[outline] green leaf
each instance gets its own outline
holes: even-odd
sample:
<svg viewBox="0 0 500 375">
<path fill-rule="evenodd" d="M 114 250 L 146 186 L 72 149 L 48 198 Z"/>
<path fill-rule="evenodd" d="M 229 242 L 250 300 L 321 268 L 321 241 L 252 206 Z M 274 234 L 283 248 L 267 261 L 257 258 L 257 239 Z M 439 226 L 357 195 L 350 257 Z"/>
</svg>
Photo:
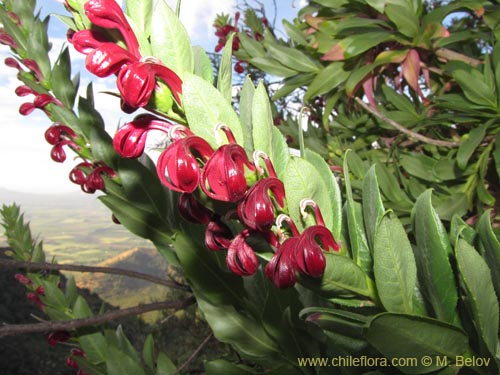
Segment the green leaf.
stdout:
<svg viewBox="0 0 500 375">
<path fill-rule="evenodd" d="M 479 234 L 479 240 L 483 250 L 482 254 L 490 269 L 492 278 L 497 295 L 500 296 L 500 242 L 494 232 L 492 227 L 490 218 L 491 210 L 487 210 L 482 215 L 477 225 L 477 229 Z"/>
<path fill-rule="evenodd" d="M 344 176 L 347 200 L 346 204 L 347 218 L 347 223 L 350 241 L 352 256 L 357 265 L 365 272 L 368 274 L 372 273 L 373 262 L 365 232 L 363 220 L 362 207 L 358 202 L 355 202 L 353 198 L 348 165 L 348 155 L 352 155 L 352 152 L 348 152 L 344 160 Z"/>
<path fill-rule="evenodd" d="M 231 104 L 232 102 L 232 46 L 233 42 L 234 34 L 231 34 L 226 43 L 221 57 L 219 69 L 217 79 L 217 88 L 221 93 L 226 100 Z"/>
<path fill-rule="evenodd" d="M 434 311 L 436 318 L 451 323 L 458 321 L 458 317 L 456 311 L 456 307 L 458 298 L 454 275 L 451 265 L 448 258 L 452 251 L 448 236 L 444 227 L 438 216 L 433 208 L 431 199 L 433 191 L 429 189 L 418 198 L 415 205 L 414 223 L 417 246 L 415 250 L 415 256 L 419 267 L 421 286 Z"/>
<path fill-rule="evenodd" d="M 107 375 L 119 375 L 128 374 L 141 375 L 145 375 L 144 370 L 140 364 L 132 358 L 124 353 L 114 346 L 109 346 L 107 353 L 106 363 Z"/>
<path fill-rule="evenodd" d="M 457 263 L 461 279 L 465 287 L 467 298 L 466 302 L 472 312 L 473 320 L 478 334 L 486 346 L 491 355 L 495 355 L 497 350 L 498 339 L 497 335 L 499 326 L 499 307 L 497 297 L 494 290 L 490 270 L 487 264 L 478 252 L 464 240 L 459 239 L 455 250 Z"/>
<path fill-rule="evenodd" d="M 297 71 L 288 68 L 284 66 L 278 62 L 276 60 L 264 57 L 252 57 L 249 62 L 253 65 L 269 74 L 280 77 L 286 78 L 297 74 Z"/>
<path fill-rule="evenodd" d="M 374 274 L 379 297 L 387 311 L 392 312 L 400 312 L 413 313 L 413 295 L 416 284 L 416 266 L 412 248 L 405 231 L 399 220 L 390 213 L 386 213 L 379 223 L 376 228 L 374 240 Z"/>
<path fill-rule="evenodd" d="M 210 360 L 212 361 L 205 362 L 204 366 L 206 374 L 209 375 L 232 374 L 230 375 L 253 375 L 257 373 L 248 369 L 243 365 L 237 365 L 223 359 Z"/>
<path fill-rule="evenodd" d="M 69 275 L 67 279 L 66 285 L 65 288 L 65 296 L 68 303 L 68 305 L 72 310 L 78 296 L 78 292 L 74 276 L 73 275 Z"/>
<path fill-rule="evenodd" d="M 500 180 L 500 134 L 498 134 L 495 139 L 494 146 L 494 150 L 492 153 L 494 158 L 496 171 L 497 172 L 497 176 Z"/>
<path fill-rule="evenodd" d="M 183 92 L 183 100 L 186 116 L 191 129 L 195 134 L 205 139 L 212 147 L 216 148 L 222 143 L 227 143 L 224 133 L 220 130 L 217 138 L 215 128 L 217 124 L 222 123 L 229 126 L 239 144 L 243 144 L 244 138 L 238 117 L 231 105 L 221 93 L 206 81 L 195 75 L 188 74 L 184 77 Z"/>
<path fill-rule="evenodd" d="M 155 353 L 154 340 L 152 335 L 148 334 L 145 340 L 143 348 L 142 357 L 144 362 L 152 372 L 155 370 Z"/>
<path fill-rule="evenodd" d="M 78 337 L 78 341 L 82 349 L 86 354 L 88 361 L 93 364 L 98 364 L 106 362 L 106 360 L 108 353 L 108 346 L 106 340 L 104 336 L 100 331 L 95 333 L 89 334 Z"/>
<path fill-rule="evenodd" d="M 368 282 L 368 278 L 365 272 L 351 259 L 343 255 L 339 255 L 334 253 L 329 252 L 324 254 L 326 258 L 326 268 L 322 279 L 301 278 L 301 283 L 308 288 L 327 298 L 333 298 L 338 297 L 348 299 L 361 296 L 374 299 L 374 294 Z"/>
<path fill-rule="evenodd" d="M 469 160 L 473 153 L 483 140 L 486 133 L 486 126 L 479 126 L 473 129 L 464 136 L 464 141 L 460 145 L 457 155 L 457 164 L 462 170 L 466 168 Z"/>
<path fill-rule="evenodd" d="M 301 51 L 297 49 L 279 45 L 280 44 L 273 44 L 269 43 L 266 46 L 269 53 L 273 58 L 281 64 L 290 69 L 295 71 L 302 72 L 315 72 L 322 68 L 320 64 L 311 59 Z"/>
<path fill-rule="evenodd" d="M 396 26 L 398 31 L 402 34 L 410 38 L 414 38 L 418 34 L 419 30 L 419 19 L 417 15 L 407 1 L 405 5 L 403 1 L 402 2 L 398 4 L 390 3 L 385 6 L 384 11 L 387 16 Z"/>
<path fill-rule="evenodd" d="M 160 352 L 157 359 L 157 368 L 156 375 L 173 375 L 176 373 L 177 369 L 173 362 L 172 361 L 165 353 L 161 352 Z"/>
<path fill-rule="evenodd" d="M 378 185 L 376 170 L 376 165 L 373 165 L 363 179 L 362 199 L 363 205 L 363 218 L 368 241 L 371 248 L 373 251 L 375 231 L 377 225 L 384 215 L 385 211 Z"/>
<path fill-rule="evenodd" d="M 214 79 L 212 66 L 209 58 L 207 54 L 204 49 L 200 46 L 193 46 L 194 66 L 194 73 L 199 76 L 206 80 L 208 83 L 212 84 Z"/>
<path fill-rule="evenodd" d="M 304 96 L 304 101 L 308 101 L 316 96 L 324 94 L 333 90 L 346 81 L 350 74 L 350 72 L 345 71 L 343 67 L 345 63 L 341 62 L 333 62 L 319 72 L 314 79 L 310 84 Z"/>
<path fill-rule="evenodd" d="M 193 53 L 190 40 L 187 31 L 176 15 L 167 4 L 165 0 L 154 0 L 154 10 L 151 22 L 151 44 L 153 56 L 159 59 L 182 78 L 184 78 L 186 73 L 192 73 L 194 69 L 194 62 Z M 189 100 L 183 99 L 187 102 Z"/>
<path fill-rule="evenodd" d="M 288 36 L 291 40 L 297 44 L 307 46 L 308 44 L 306 37 L 304 35 L 300 29 L 295 25 L 291 23 L 287 20 L 283 18 L 282 24 L 283 22 L 283 27 Z"/>
<path fill-rule="evenodd" d="M 68 306 L 66 298 L 63 292 L 52 282 L 44 280 L 39 281 L 44 289 L 44 294 L 41 298 L 44 303 L 52 308 L 63 312 L 67 310 L 69 306 Z"/>
<path fill-rule="evenodd" d="M 126 12 L 127 16 L 131 18 L 134 22 L 134 24 L 141 28 L 142 32 L 147 39 L 150 35 L 150 30 L 152 22 L 153 14 L 153 5 L 152 0 L 143 0 L 139 1 L 131 0 L 126 0 Z"/>
<path fill-rule="evenodd" d="M 314 219 L 309 214 L 307 222 L 303 221 L 299 206 L 302 199 L 307 198 L 314 200 L 321 209 L 325 224 L 329 228 L 333 228 L 333 203 L 329 197 L 327 188 L 321 175 L 321 171 L 317 169 L 307 159 L 298 158 L 291 156 L 285 171 L 283 181 L 285 188 L 289 213 L 299 229 L 304 229 L 308 225 L 316 224 Z M 334 228 L 337 233 L 339 228 Z"/>
<path fill-rule="evenodd" d="M 255 92 L 255 87 L 249 75 L 245 79 L 241 92 L 240 97 L 239 109 L 240 111 L 240 120 L 241 124 L 244 134 L 253 134 L 252 113 L 253 99 Z M 250 155 L 254 153 L 253 137 L 247 136 L 245 139 L 244 147 L 248 155 Z"/>
<path fill-rule="evenodd" d="M 463 331 L 452 325 L 434 319 L 421 317 L 388 313 L 383 313 L 372 319 L 366 332 L 366 339 L 384 356 L 390 359 L 405 358 L 415 358 L 416 362 L 407 367 L 397 367 L 406 374 L 426 374 L 444 367 L 448 363 L 452 364 L 456 357 L 463 356 L 468 350 L 468 338 Z M 422 362 L 423 357 L 430 357 L 431 362 Z M 445 362 L 444 356 L 449 357 Z M 438 357 L 442 361 L 437 361 Z"/>
<path fill-rule="evenodd" d="M 341 237 L 342 223 L 342 195 L 337 180 L 331 171 L 330 168 L 323 158 L 318 154 L 306 148 L 305 153 L 305 159 L 313 165 L 324 181 L 326 187 L 325 194 L 327 194 L 332 206 L 331 214 L 332 218 L 332 226 L 329 228 L 333 234 L 334 238 L 338 239 Z"/>
<path fill-rule="evenodd" d="M 59 56 L 53 67 L 52 72 L 50 77 L 51 87 L 56 97 L 68 108 L 73 108 L 75 102 L 76 94 L 78 87 L 73 84 L 71 77 L 71 62 L 68 48 L 66 46 Z"/>
<path fill-rule="evenodd" d="M 492 89 L 485 81 L 485 77 L 477 69 L 471 68 L 467 68 L 471 70 L 458 69 L 452 72 L 453 76 L 462 89 L 467 99 L 476 104 L 489 108 L 495 109 L 497 108 L 496 93 Z"/>
<path fill-rule="evenodd" d="M 394 175 L 385 165 L 381 164 L 376 164 L 378 181 L 380 189 L 383 194 L 388 200 L 398 204 L 404 207 L 413 207 L 413 203 L 408 197 L 405 192 L 401 188 L 399 182 Z"/>
<path fill-rule="evenodd" d="M 252 134 L 254 149 L 262 151 L 266 153 L 272 161 L 278 177 L 282 179 L 289 157 L 288 147 L 284 138 L 280 131 L 274 126 L 273 121 L 271 108 L 268 95 L 263 82 L 260 82 L 253 96 L 252 109 Z"/>
</svg>

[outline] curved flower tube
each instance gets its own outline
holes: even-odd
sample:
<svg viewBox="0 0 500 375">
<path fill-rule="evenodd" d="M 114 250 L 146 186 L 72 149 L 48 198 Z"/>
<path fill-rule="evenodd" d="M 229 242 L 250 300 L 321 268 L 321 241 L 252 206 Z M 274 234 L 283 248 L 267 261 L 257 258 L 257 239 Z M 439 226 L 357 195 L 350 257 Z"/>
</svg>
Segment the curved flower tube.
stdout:
<svg viewBox="0 0 500 375">
<path fill-rule="evenodd" d="M 248 158 L 244 150 L 240 145 L 231 143 L 222 146 L 218 148 L 203 169 L 201 188 L 210 198 L 221 201 L 237 202 L 243 198 L 247 189 L 247 183 L 245 177 L 245 164 L 251 171 L 255 170 L 255 168 Z"/>
<path fill-rule="evenodd" d="M 325 227 L 321 225 L 316 225 L 306 228 L 299 238 L 301 238 L 294 250 L 294 253 L 292 259 L 294 267 L 302 274 L 315 278 L 321 277 L 323 275 L 326 265 L 326 259 L 323 253 L 323 250 L 328 251 L 331 249 L 335 251 L 339 251 L 340 247 L 333 237 L 332 233 Z"/>
<path fill-rule="evenodd" d="M 52 145 L 55 145 L 65 139 L 71 139 L 76 137 L 76 133 L 72 129 L 65 125 L 59 124 L 54 124 L 47 129 L 44 135 L 47 142 Z"/>
<path fill-rule="evenodd" d="M 178 202 L 178 206 L 179 212 L 182 217 L 189 222 L 197 224 L 208 224 L 210 221 L 213 214 L 210 210 L 197 200 L 193 194 L 189 193 L 182 193 L 179 198 Z"/>
<path fill-rule="evenodd" d="M 200 180 L 200 169 L 197 158 L 201 158 L 202 162 L 206 162 L 214 152 L 211 147 L 203 138 L 196 136 L 189 136 L 185 138 L 178 139 L 168 146 L 166 150 L 160 155 L 157 165 L 157 172 L 161 182 L 166 186 L 174 191 L 191 193 L 198 187 Z"/>
<path fill-rule="evenodd" d="M 229 246 L 226 261 L 229 268 L 232 272 L 240 276 L 249 276 L 254 274 L 257 270 L 259 262 L 256 255 L 252 248 L 246 243 L 246 239 L 252 234 L 248 229 L 244 229 L 241 233 L 236 236 Z"/>
<path fill-rule="evenodd" d="M 109 41 L 104 35 L 99 32 L 95 30 L 80 30 L 80 31 L 69 33 L 67 36 L 68 41 L 72 44 L 77 51 L 86 55 L 90 53 L 94 50 L 100 47 Z"/>
<path fill-rule="evenodd" d="M 205 244 L 207 248 L 213 251 L 218 251 L 228 249 L 234 237 L 234 236 L 229 227 L 221 221 L 219 216 L 216 216 L 211 219 L 206 229 L 205 236 Z"/>
<path fill-rule="evenodd" d="M 157 85 L 156 78 L 162 79 L 171 90 L 177 102 L 180 103 L 180 94 L 182 94 L 182 80 L 171 70 L 165 66 L 157 63 L 149 62 L 135 62 L 120 70 L 117 80 L 117 86 L 125 102 L 132 107 L 143 107 L 147 105 Z"/>
<path fill-rule="evenodd" d="M 140 57 L 139 48 L 139 44 L 135 35 L 122 10 L 115 0 L 88 0 L 84 6 L 85 12 L 90 21 L 94 24 L 101 27 L 118 29 L 122 35 L 129 50 L 135 57 Z"/>
<path fill-rule="evenodd" d="M 167 133 L 172 128 L 173 124 L 169 122 L 152 115 L 142 115 L 137 117 L 132 121 L 120 127 L 113 138 L 113 147 L 122 157 L 129 158 L 137 158 L 143 154 L 147 138 L 148 132 L 152 130 L 159 130 Z"/>
<path fill-rule="evenodd" d="M 238 206 L 238 214 L 243 223 L 252 229 L 264 232 L 270 230 L 275 221 L 275 210 L 273 200 L 271 194 L 273 195 L 279 207 L 283 208 L 285 195 L 284 186 L 283 182 L 276 178 L 268 178 L 258 181 L 250 188 L 243 199 Z"/>
<path fill-rule="evenodd" d="M 104 43 L 97 48 L 88 53 L 85 62 L 86 69 L 92 73 L 99 77 L 106 77 L 119 72 L 123 66 L 134 62 L 138 59 L 133 54 L 114 43 L 108 42 L 109 43 Z"/>
<path fill-rule="evenodd" d="M 298 237 L 289 237 L 280 246 L 270 261 L 265 268 L 265 274 L 273 283 L 277 287 L 281 289 L 293 286 L 296 282 L 295 266 L 294 268 L 292 257 L 300 240 Z"/>
</svg>

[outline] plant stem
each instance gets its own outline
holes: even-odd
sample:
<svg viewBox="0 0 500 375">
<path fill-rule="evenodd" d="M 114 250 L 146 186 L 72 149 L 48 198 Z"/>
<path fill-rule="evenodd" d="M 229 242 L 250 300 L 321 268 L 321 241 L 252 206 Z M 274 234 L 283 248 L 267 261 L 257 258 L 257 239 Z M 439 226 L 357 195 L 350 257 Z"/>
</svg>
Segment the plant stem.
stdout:
<svg viewBox="0 0 500 375">
<path fill-rule="evenodd" d="M 425 143 L 445 147 L 458 147 L 460 144 L 456 142 L 443 141 L 430 138 L 410 130 L 371 107 L 360 99 L 360 98 L 356 96 L 355 101 L 371 114 L 410 137 Z"/>
<path fill-rule="evenodd" d="M 172 308 L 179 310 L 187 307 L 195 303 L 195 298 L 192 296 L 181 301 L 170 301 L 156 302 L 113 311 L 99 315 L 86 318 L 69 320 L 54 321 L 50 321 L 42 323 L 27 324 L 5 325 L 0 328 L 0 337 L 11 335 L 57 331 L 68 331 L 90 326 L 94 326 L 114 320 L 121 319 L 128 317 L 142 314 L 148 312 Z"/>
<path fill-rule="evenodd" d="M 204 340 L 189 357 L 173 374 L 174 375 L 181 373 L 198 355 L 201 351 L 203 349 L 213 336 L 213 333 L 210 333 Z"/>
<path fill-rule="evenodd" d="M 78 272 L 99 273 L 103 273 L 119 275 L 148 281 L 152 283 L 166 286 L 172 288 L 188 291 L 191 289 L 187 286 L 183 285 L 170 280 L 167 280 L 150 275 L 134 271 L 116 268 L 78 265 L 57 264 L 49 263 L 37 263 L 18 261 L 7 259 L 0 259 L 0 267 L 9 268 L 19 268 L 29 270 L 61 270 Z"/>
</svg>

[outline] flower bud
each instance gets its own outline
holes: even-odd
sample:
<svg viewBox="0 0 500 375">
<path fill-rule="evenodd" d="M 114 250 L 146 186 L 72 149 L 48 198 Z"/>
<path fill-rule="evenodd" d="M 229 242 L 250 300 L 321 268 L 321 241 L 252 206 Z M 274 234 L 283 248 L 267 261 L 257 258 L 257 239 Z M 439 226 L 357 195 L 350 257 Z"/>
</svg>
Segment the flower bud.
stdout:
<svg viewBox="0 0 500 375">
<path fill-rule="evenodd" d="M 259 262 L 256 255 L 252 248 L 244 241 L 250 236 L 250 232 L 246 229 L 236 236 L 229 246 L 226 261 L 229 268 L 232 272 L 240 276 L 249 276 L 254 274 L 257 270 Z"/>
</svg>

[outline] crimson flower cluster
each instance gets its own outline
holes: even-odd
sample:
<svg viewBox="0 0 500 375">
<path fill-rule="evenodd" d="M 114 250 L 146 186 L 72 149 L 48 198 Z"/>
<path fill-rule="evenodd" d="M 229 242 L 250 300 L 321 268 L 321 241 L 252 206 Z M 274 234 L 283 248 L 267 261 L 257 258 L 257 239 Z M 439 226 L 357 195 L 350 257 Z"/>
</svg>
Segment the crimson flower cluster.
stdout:
<svg viewBox="0 0 500 375">
<path fill-rule="evenodd" d="M 115 0 L 88 0 L 84 6 L 86 15 L 96 28 L 89 30 L 84 30 L 68 33 L 68 40 L 72 43 L 76 50 L 86 55 L 86 69 L 99 77 L 105 77 L 115 74 L 117 75 L 117 86 L 124 104 L 133 110 L 137 108 L 146 106 L 158 85 L 156 79 L 161 79 L 171 90 L 176 102 L 181 103 L 182 81 L 173 71 L 165 66 L 157 59 L 141 55 L 138 41 L 122 10 Z M 110 39 L 108 31 L 118 30 L 127 48 L 122 47 Z"/>
<path fill-rule="evenodd" d="M 91 194 L 98 190 L 105 190 L 105 185 L 103 175 L 107 175 L 108 177 L 113 178 L 117 176 L 116 172 L 110 167 L 101 161 L 90 162 L 90 161 L 85 160 L 78 164 L 71 170 L 69 175 L 70 181 L 80 186 L 83 192 Z"/>
<path fill-rule="evenodd" d="M 322 250 L 339 250 L 339 246 L 325 225 L 318 207 L 314 203 L 317 225 L 308 228 L 300 235 L 291 218 L 286 217 L 293 236 L 286 239 L 282 231 L 278 237 L 275 233 L 275 223 L 278 213 L 287 210 L 284 183 L 278 178 L 272 163 L 268 156 L 262 152 L 254 152 L 254 160 L 250 161 L 244 149 L 238 144 L 229 127 L 223 124 L 216 126 L 216 132 L 223 130 L 229 142 L 214 150 L 206 140 L 194 134 L 187 128 L 147 115 L 121 126 L 114 138 L 114 145 L 117 152 L 124 157 L 138 157 L 143 152 L 146 133 L 152 129 L 161 130 L 168 134 L 171 141 L 158 158 L 157 173 L 162 183 L 170 189 L 180 193 L 178 207 L 181 216 L 189 222 L 206 225 L 205 246 L 212 251 L 227 251 L 226 262 L 229 269 L 238 276 L 254 275 L 260 264 L 250 240 L 257 237 L 263 239 L 275 250 L 275 254 L 266 267 L 265 272 L 269 279 L 279 288 L 292 287 L 296 281 L 296 272 L 314 278 L 322 277 L 327 262 Z M 206 202 L 226 202 L 224 212 L 216 212 L 209 208 L 216 206 Z M 235 235 L 228 224 L 232 219 L 244 227 Z M 259 164 L 262 158 L 264 167 Z"/>
</svg>

